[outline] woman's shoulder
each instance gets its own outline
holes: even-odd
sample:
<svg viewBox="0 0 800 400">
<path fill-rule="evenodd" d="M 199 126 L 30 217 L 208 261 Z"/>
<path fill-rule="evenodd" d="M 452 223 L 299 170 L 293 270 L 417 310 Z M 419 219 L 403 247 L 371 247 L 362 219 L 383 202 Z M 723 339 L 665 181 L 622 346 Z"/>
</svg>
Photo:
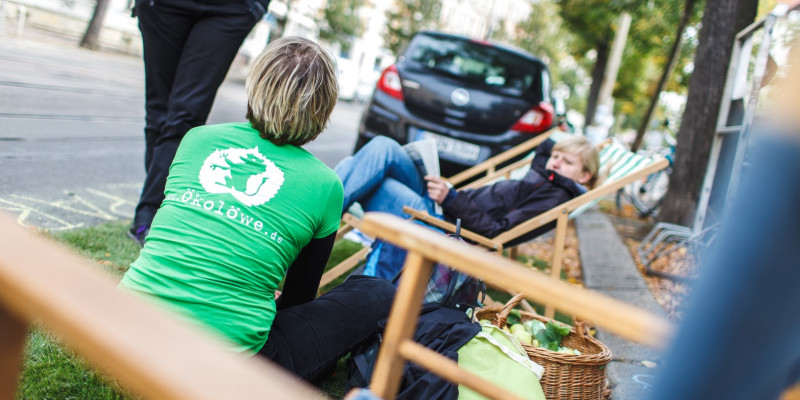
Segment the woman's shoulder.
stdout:
<svg viewBox="0 0 800 400">
<path fill-rule="evenodd" d="M 333 186 L 337 186 L 341 188 L 341 181 L 337 174 L 335 173 L 333 169 L 328 166 L 320 160 L 312 155 L 312 161 L 310 161 L 313 167 L 315 173 L 320 180 L 331 183 Z"/>
</svg>

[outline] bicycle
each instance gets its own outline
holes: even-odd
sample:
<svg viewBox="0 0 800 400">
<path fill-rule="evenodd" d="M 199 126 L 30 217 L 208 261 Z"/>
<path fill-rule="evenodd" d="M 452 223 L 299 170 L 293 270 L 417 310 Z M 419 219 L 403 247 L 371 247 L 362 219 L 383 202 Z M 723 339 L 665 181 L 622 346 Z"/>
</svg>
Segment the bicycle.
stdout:
<svg viewBox="0 0 800 400">
<path fill-rule="evenodd" d="M 669 163 L 669 167 L 648 176 L 643 180 L 636 181 L 617 191 L 616 202 L 617 209 L 622 209 L 623 199 L 627 200 L 638 210 L 640 218 L 644 218 L 657 215 L 662 204 L 669 185 L 669 179 L 672 169 L 675 147 L 674 143 L 660 152 L 663 157 L 667 159 Z"/>
</svg>

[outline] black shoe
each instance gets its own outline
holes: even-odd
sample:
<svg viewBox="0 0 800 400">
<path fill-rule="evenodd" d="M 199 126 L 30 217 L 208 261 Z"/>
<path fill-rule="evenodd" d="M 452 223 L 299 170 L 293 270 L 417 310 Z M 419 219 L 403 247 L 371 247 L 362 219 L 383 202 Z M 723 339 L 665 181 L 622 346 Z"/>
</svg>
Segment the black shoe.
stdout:
<svg viewBox="0 0 800 400">
<path fill-rule="evenodd" d="M 129 237 L 135 241 L 141 246 L 144 246 L 146 237 L 149 233 L 149 226 L 141 224 L 142 225 L 136 225 L 131 227 L 127 232 L 128 237 Z"/>
</svg>

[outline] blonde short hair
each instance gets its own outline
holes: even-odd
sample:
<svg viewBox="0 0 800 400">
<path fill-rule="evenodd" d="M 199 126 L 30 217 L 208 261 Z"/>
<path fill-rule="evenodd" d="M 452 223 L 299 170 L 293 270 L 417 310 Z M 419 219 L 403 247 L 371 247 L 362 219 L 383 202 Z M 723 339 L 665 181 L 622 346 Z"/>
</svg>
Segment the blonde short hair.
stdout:
<svg viewBox="0 0 800 400">
<path fill-rule="evenodd" d="M 583 136 L 573 135 L 564 138 L 555 143 L 553 150 L 578 155 L 581 159 L 584 172 L 588 172 L 592 177 L 585 185 L 590 188 L 594 187 L 597 182 L 599 165 L 599 154 L 595 146 L 592 145 L 590 141 Z"/>
<path fill-rule="evenodd" d="M 247 77 L 245 85 L 248 99 L 247 118 L 262 137 L 277 145 L 290 144 L 299 146 L 314 140 L 324 129 L 329 119 L 338 97 L 337 70 L 335 64 L 330 55 L 317 44 L 310 40 L 298 37 L 284 37 L 270 43 L 256 59 Z"/>
</svg>

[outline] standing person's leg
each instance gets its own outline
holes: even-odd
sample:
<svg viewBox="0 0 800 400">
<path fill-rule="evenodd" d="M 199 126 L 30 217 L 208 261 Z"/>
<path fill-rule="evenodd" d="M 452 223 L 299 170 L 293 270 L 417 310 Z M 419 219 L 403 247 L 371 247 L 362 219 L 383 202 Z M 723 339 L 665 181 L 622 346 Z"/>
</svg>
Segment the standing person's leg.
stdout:
<svg viewBox="0 0 800 400">
<path fill-rule="evenodd" d="M 354 202 L 364 203 L 381 184 L 388 178 L 393 178 L 419 195 L 424 195 L 426 191 L 426 184 L 423 178 L 419 173 L 414 163 L 403 148 L 395 141 L 386 137 L 380 136 L 374 138 L 350 158 L 343 161 L 335 167 L 335 171 L 342 181 L 344 189 L 343 211 L 347 210 Z"/>
<path fill-rule="evenodd" d="M 343 283 L 313 301 L 283 310 L 277 313 L 269 334 L 269 339 L 259 354 L 267 357 L 305 380 L 315 382 L 325 377 L 335 366 L 338 360 L 376 332 L 378 327 L 378 321 L 387 317 L 390 309 L 394 294 L 394 287 L 386 280 L 364 276 L 352 276 Z"/>
<path fill-rule="evenodd" d="M 225 77 L 231 63 L 244 39 L 257 21 L 245 3 L 215 4 L 198 3 L 191 0 L 180 1 L 189 4 L 199 10 L 198 17 L 184 45 L 170 94 L 167 113 L 161 129 L 161 133 L 152 144 L 152 160 L 149 167 L 137 211 L 137 216 L 141 213 L 141 223 L 149 225 L 155 212 L 163 201 L 165 184 L 171 163 L 181 140 L 188 130 L 196 126 L 205 124 L 218 89 Z M 149 211 L 149 220 L 145 220 Z"/>
<path fill-rule="evenodd" d="M 137 1 L 136 10 L 139 28 L 142 36 L 144 65 L 145 69 L 145 108 L 146 112 L 145 123 L 145 172 L 149 171 L 153 158 L 153 147 L 160 136 L 167 117 L 169 98 L 184 45 L 191 31 L 195 20 L 190 9 L 159 2 L 157 5 L 147 1 Z M 144 234 L 158 206 L 152 207 L 141 202 L 135 212 L 131 234 L 138 236 Z"/>
</svg>

